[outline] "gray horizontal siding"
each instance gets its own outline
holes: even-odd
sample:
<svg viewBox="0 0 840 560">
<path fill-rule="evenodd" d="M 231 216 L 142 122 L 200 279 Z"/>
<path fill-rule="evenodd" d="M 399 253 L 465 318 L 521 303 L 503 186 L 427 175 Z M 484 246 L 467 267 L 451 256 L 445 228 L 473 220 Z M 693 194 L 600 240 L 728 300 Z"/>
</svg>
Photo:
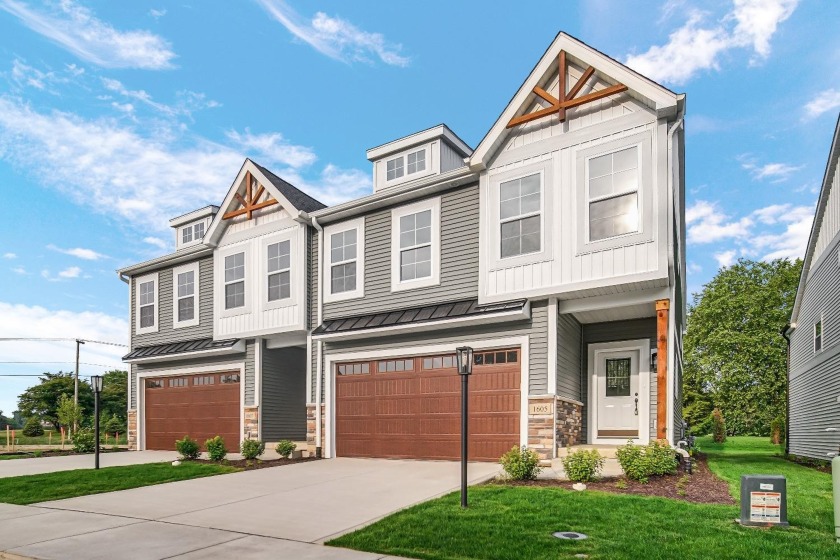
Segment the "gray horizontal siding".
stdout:
<svg viewBox="0 0 840 560">
<path fill-rule="evenodd" d="M 789 439 L 790 453 L 830 461 L 829 452 L 837 452 L 840 445 L 840 384 L 840 346 L 833 348 L 818 365 L 790 380 L 790 432 Z M 837 432 L 825 432 L 829 428 L 835 428 Z"/>
<path fill-rule="evenodd" d="M 479 186 L 475 184 L 446 192 L 441 195 L 440 239 L 441 243 L 440 285 L 399 292 L 391 292 L 391 207 L 368 215 L 365 220 L 365 297 L 358 299 L 324 304 L 324 317 L 328 319 L 430 304 L 431 303 L 478 297 L 479 241 Z"/>
<path fill-rule="evenodd" d="M 656 317 L 630 320 L 588 324 L 583 325 L 582 332 L 582 358 L 583 366 L 581 370 L 582 386 L 582 402 L 588 403 L 589 382 L 588 369 L 588 345 L 595 343 L 613 342 L 649 338 L 652 348 L 656 347 Z M 657 394 L 657 386 L 655 374 L 651 372 L 650 389 L 650 434 L 652 438 L 656 438 Z M 584 413 L 583 422 L 583 436 L 586 440 L 588 436 L 588 413 Z M 649 359 L 649 357 L 641 356 L 641 360 Z"/>
<path fill-rule="evenodd" d="M 581 386 L 581 369 L 582 365 L 581 352 L 582 329 L 580 323 L 570 314 L 560 314 L 554 319 L 557 320 L 557 395 L 583 402 L 583 398 Z"/>
<path fill-rule="evenodd" d="M 309 276 L 310 306 L 309 310 L 310 324 L 310 331 L 318 326 L 318 320 L 319 276 L 318 272 L 319 246 L 319 233 L 315 230 L 311 228 L 309 238 Z M 310 364 L 312 375 L 311 386 L 309 389 L 309 402 L 315 402 L 317 362 L 317 343 L 312 339 L 311 344 Z"/>
<path fill-rule="evenodd" d="M 130 318 L 132 338 L 131 343 L 131 350 L 140 347 L 203 338 L 211 338 L 213 334 L 213 261 L 212 256 L 199 260 L 199 325 L 173 329 L 173 272 L 172 268 L 161 269 L 158 273 L 158 332 L 136 335 L 135 304 L 137 285 L 136 278 L 131 279 L 131 299 Z M 181 262 L 178 266 L 185 264 Z"/>
<path fill-rule="evenodd" d="M 306 352 L 304 348 L 291 347 L 279 349 L 263 349 L 262 377 L 260 406 L 261 410 L 261 436 L 263 441 L 274 442 L 284 439 L 299 441 L 306 439 Z"/>
<path fill-rule="evenodd" d="M 244 381 L 244 393 L 245 405 L 253 405 L 255 401 L 255 355 L 256 345 L 254 339 L 249 339 L 246 342 Z"/>
<path fill-rule="evenodd" d="M 422 333 L 383 337 L 375 342 L 368 340 L 341 342 L 330 342 L 325 344 L 325 354 L 353 351 L 374 353 L 379 350 L 399 348 L 413 345 L 450 344 L 454 350 L 458 345 L 500 337 L 528 335 L 530 343 L 529 361 L 530 377 L 529 382 L 530 394 L 545 394 L 547 390 L 547 375 L 548 307 L 546 301 L 532 302 L 532 316 L 530 320 L 484 326 L 460 328 L 449 330 L 442 329 L 438 332 Z"/>
</svg>

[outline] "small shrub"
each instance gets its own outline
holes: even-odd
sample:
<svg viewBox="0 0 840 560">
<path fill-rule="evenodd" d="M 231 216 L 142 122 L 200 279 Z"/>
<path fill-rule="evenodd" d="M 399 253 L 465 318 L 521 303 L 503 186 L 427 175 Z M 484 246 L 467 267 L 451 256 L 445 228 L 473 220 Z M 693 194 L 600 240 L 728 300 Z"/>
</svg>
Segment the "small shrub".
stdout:
<svg viewBox="0 0 840 560">
<path fill-rule="evenodd" d="M 650 477 L 656 475 L 672 474 L 676 472 L 678 463 L 674 451 L 665 439 L 650 442 L 647 446 L 635 445 L 631 442 L 624 446 L 619 447 L 616 454 L 620 465 L 625 475 L 629 478 L 646 484 Z"/>
<path fill-rule="evenodd" d="M 96 443 L 94 433 L 91 429 L 83 428 L 75 432 L 72 436 L 72 442 L 75 453 L 90 453 L 95 451 L 96 447 Z"/>
<path fill-rule="evenodd" d="M 779 445 L 785 443 L 785 419 L 782 417 L 777 417 L 771 422 L 770 427 L 770 438 L 772 444 Z"/>
<path fill-rule="evenodd" d="M 33 452 L 33 457 L 38 458 L 42 457 L 43 455 L 43 451 L 39 450 L 37 450 Z"/>
<path fill-rule="evenodd" d="M 562 462 L 565 473 L 569 480 L 575 482 L 591 482 L 597 478 L 605 463 L 605 460 L 596 449 L 590 450 L 579 450 L 562 458 Z"/>
<path fill-rule="evenodd" d="M 44 430 L 40 422 L 39 418 L 33 416 L 28 418 L 24 426 L 23 431 L 23 435 L 29 437 L 36 437 L 44 435 Z"/>
<path fill-rule="evenodd" d="M 183 460 L 196 460 L 200 455 L 200 448 L 198 442 L 192 439 L 186 434 L 184 438 L 175 442 L 176 449 Z"/>
<path fill-rule="evenodd" d="M 265 450 L 265 443 L 259 440 L 247 439 L 241 442 L 240 452 L 246 460 L 253 460 L 262 455 Z"/>
<path fill-rule="evenodd" d="M 712 413 L 711 417 L 713 440 L 717 443 L 724 443 L 726 440 L 726 430 L 725 421 L 722 413 L 719 408 L 715 408 Z"/>
<path fill-rule="evenodd" d="M 534 480 L 542 469 L 539 465 L 540 459 L 536 452 L 524 446 L 520 448 L 514 446 L 511 450 L 506 453 L 500 458 L 500 462 L 508 477 L 513 480 Z"/>
<path fill-rule="evenodd" d="M 623 490 L 628 488 L 628 484 L 627 484 L 626 480 L 622 479 L 620 480 L 619 480 L 615 483 L 615 487 L 618 489 L 622 489 Z"/>
<path fill-rule="evenodd" d="M 278 442 L 275 448 L 275 450 L 280 456 L 288 459 L 296 449 L 296 444 L 289 440 L 283 440 Z"/>
<path fill-rule="evenodd" d="M 217 435 L 213 438 L 206 440 L 205 445 L 210 459 L 217 462 L 224 460 L 227 454 L 227 450 L 223 438 Z"/>
<path fill-rule="evenodd" d="M 115 436 L 119 433 L 124 433 L 124 425 L 122 421 L 114 413 L 104 424 L 104 431 L 109 434 L 113 434 Z"/>
</svg>

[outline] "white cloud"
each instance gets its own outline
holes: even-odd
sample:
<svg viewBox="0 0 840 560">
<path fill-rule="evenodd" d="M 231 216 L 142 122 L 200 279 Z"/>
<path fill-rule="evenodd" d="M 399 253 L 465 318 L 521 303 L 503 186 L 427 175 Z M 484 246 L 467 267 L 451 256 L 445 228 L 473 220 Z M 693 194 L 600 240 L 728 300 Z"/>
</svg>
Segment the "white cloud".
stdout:
<svg viewBox="0 0 840 560">
<path fill-rule="evenodd" d="M 819 93 L 804 106 L 806 119 L 812 119 L 821 115 L 826 112 L 840 108 L 840 89 L 834 89 L 832 88 Z"/>
<path fill-rule="evenodd" d="M 86 260 L 93 260 L 93 261 L 108 257 L 91 249 L 81 248 L 64 249 L 51 244 L 47 246 L 48 249 Z"/>
<path fill-rule="evenodd" d="M 119 31 L 107 23 L 95 17 L 92 11 L 69 0 L 63 0 L 56 4 L 51 4 L 49 9 L 45 11 L 31 8 L 26 4 L 17 0 L 0 0 L 0 8 L 19 18 L 27 27 L 57 43 L 81 58 L 99 66 L 117 68 L 163 69 L 172 67 L 172 59 L 176 56 L 166 40 L 148 31 Z"/>
<path fill-rule="evenodd" d="M 24 267 L 20 266 L 10 269 L 17 274 L 22 275 L 26 275 L 27 273 Z"/>
<path fill-rule="evenodd" d="M 169 245 L 163 240 L 159 238 L 155 237 L 148 236 L 148 237 L 143 238 L 143 242 L 152 245 L 161 249 L 167 249 Z"/>
<path fill-rule="evenodd" d="M 784 224 L 784 230 L 780 232 L 768 232 L 752 237 L 749 241 L 754 250 L 760 252 L 762 260 L 769 260 L 781 258 L 794 259 L 804 257 L 813 221 L 813 208 L 805 206 L 793 206 L 789 204 L 768 207 L 773 209 L 774 216 L 772 224 Z M 764 208 L 755 212 L 757 213 L 768 210 Z"/>
<path fill-rule="evenodd" d="M 123 96 L 140 102 L 167 116 L 173 117 L 181 115 L 186 116 L 191 116 L 193 112 L 207 108 L 220 107 L 219 103 L 211 100 L 207 100 L 204 94 L 185 90 L 177 93 L 178 101 L 174 106 L 154 101 L 151 95 L 144 90 L 131 90 L 124 86 L 119 80 L 104 77 L 101 78 L 103 86 L 108 90 Z M 111 106 L 128 113 L 134 112 L 134 107 L 131 103 L 121 104 L 114 102 Z"/>
<path fill-rule="evenodd" d="M 793 174 L 802 169 L 802 166 L 795 166 L 790 164 L 778 162 L 767 163 L 762 165 L 757 163 L 755 159 L 746 154 L 737 157 L 741 162 L 742 168 L 750 172 L 754 179 L 759 180 L 768 179 L 775 183 L 783 182 L 790 178 Z"/>
<path fill-rule="evenodd" d="M 17 255 L 15 253 L 11 252 L 7 252 L 3 254 L 3 258 L 8 259 L 13 259 L 17 258 Z"/>
<path fill-rule="evenodd" d="M 59 272 L 58 275 L 59 278 L 70 279 L 79 277 L 82 271 L 80 267 L 72 266 L 74 267 L 69 267 Z"/>
<path fill-rule="evenodd" d="M 317 12 L 311 22 L 307 22 L 283 0 L 258 0 L 265 10 L 296 37 L 309 44 L 318 51 L 329 57 L 346 62 L 372 62 L 372 57 L 377 58 L 385 64 L 403 67 L 409 65 L 409 58 L 400 54 L 401 45 L 388 43 L 383 35 L 362 30 L 346 20 L 336 17 L 331 17 L 322 12 Z"/>
<path fill-rule="evenodd" d="M 703 244 L 716 242 L 726 239 L 734 239 L 741 238 L 747 235 L 753 223 L 752 218 L 746 217 L 734 221 L 726 214 L 720 210 L 716 204 L 700 200 L 686 210 L 686 221 L 688 228 L 688 243 Z"/>
<path fill-rule="evenodd" d="M 737 252 L 734 250 L 727 250 L 719 253 L 715 253 L 714 256 L 720 267 L 728 267 L 735 263 Z"/>
<path fill-rule="evenodd" d="M 149 14 L 151 16 L 156 19 L 158 19 L 163 16 L 166 15 L 167 11 L 166 9 L 150 9 Z"/>
<path fill-rule="evenodd" d="M 686 267 L 688 273 L 693 274 L 702 272 L 702 266 L 694 262 L 689 262 Z"/>
<path fill-rule="evenodd" d="M 739 48 L 749 48 L 754 52 L 749 64 L 756 64 L 767 58 L 771 53 L 770 41 L 780 24 L 790 17 L 798 4 L 798 0 L 734 0 L 732 10 L 716 21 L 710 22 L 709 14 L 696 10 L 689 11 L 686 23 L 671 33 L 666 44 L 651 46 L 645 53 L 627 56 L 626 64 L 653 80 L 678 85 L 684 84 L 700 71 L 719 69 L 719 60 L 724 53 Z M 672 10 L 672 3 L 666 3 L 665 10 Z"/>
<path fill-rule="evenodd" d="M 227 132 L 227 138 L 245 152 L 261 154 L 275 162 L 295 168 L 307 166 L 315 162 L 317 158 L 312 148 L 294 145 L 286 141 L 280 133 L 252 134 L 250 130 L 246 128 L 244 133 L 233 131 Z"/>
</svg>

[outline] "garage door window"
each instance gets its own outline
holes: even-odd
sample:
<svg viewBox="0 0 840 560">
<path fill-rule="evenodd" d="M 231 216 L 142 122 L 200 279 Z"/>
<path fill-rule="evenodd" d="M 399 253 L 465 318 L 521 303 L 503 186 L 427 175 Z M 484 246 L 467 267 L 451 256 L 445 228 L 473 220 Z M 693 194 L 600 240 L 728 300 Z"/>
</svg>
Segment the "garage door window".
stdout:
<svg viewBox="0 0 840 560">
<path fill-rule="evenodd" d="M 237 374 L 226 374 L 228 375 L 224 375 L 220 376 L 220 380 L 222 384 L 231 383 L 238 383 L 240 380 L 240 376 Z"/>
<path fill-rule="evenodd" d="M 444 355 L 446 356 L 427 357 L 423 358 L 423 369 L 426 370 L 452 368 L 456 367 L 455 355 Z"/>
<path fill-rule="evenodd" d="M 359 362 L 361 363 L 339 364 L 338 367 L 338 375 L 349 375 L 370 374 L 370 362 Z"/>
<path fill-rule="evenodd" d="M 516 350 L 508 350 L 506 351 L 498 351 L 478 353 L 474 353 L 474 365 L 493 365 L 511 363 L 516 363 L 518 358 Z"/>
<path fill-rule="evenodd" d="M 197 386 L 202 385 L 213 385 L 215 382 L 215 376 L 201 376 L 193 378 L 193 384 Z"/>
<path fill-rule="evenodd" d="M 401 359 L 399 360 L 394 360 L 380 361 L 379 360 L 377 370 L 380 373 L 393 372 L 414 371 L 414 360 L 412 359 L 407 360 Z"/>
<path fill-rule="evenodd" d="M 147 380 L 146 383 L 146 388 L 149 389 L 154 389 L 163 388 L 164 385 L 162 380 Z"/>
<path fill-rule="evenodd" d="M 186 387 L 187 385 L 187 379 L 185 378 L 175 378 L 169 380 L 169 387 Z"/>
</svg>

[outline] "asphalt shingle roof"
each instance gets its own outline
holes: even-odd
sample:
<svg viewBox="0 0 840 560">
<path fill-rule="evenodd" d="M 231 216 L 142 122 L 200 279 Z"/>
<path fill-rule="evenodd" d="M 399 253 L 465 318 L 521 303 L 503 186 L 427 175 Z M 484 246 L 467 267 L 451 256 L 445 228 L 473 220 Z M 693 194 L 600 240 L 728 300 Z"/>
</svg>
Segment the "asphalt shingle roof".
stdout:
<svg viewBox="0 0 840 560">
<path fill-rule="evenodd" d="M 308 213 L 325 208 L 327 207 L 320 202 L 271 172 L 271 171 L 251 160 L 254 164 L 266 177 L 288 200 L 297 209 Z"/>
</svg>

